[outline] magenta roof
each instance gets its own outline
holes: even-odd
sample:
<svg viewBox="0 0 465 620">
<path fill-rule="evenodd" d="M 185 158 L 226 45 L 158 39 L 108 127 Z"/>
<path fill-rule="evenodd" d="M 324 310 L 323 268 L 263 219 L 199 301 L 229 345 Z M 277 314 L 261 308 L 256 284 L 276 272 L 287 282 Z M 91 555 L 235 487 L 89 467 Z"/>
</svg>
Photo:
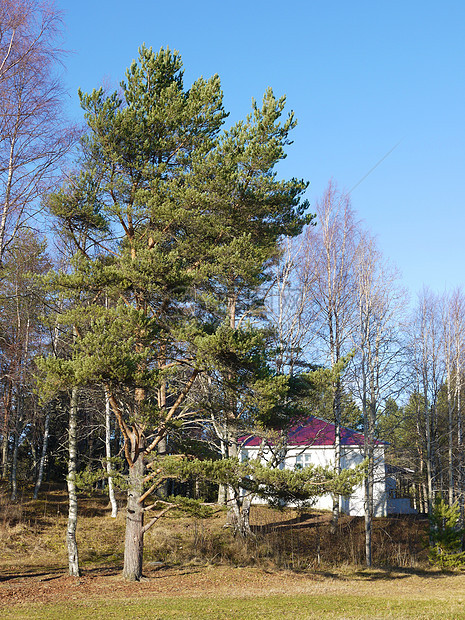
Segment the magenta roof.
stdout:
<svg viewBox="0 0 465 620">
<path fill-rule="evenodd" d="M 335 441 L 335 425 L 331 423 L 312 416 L 303 422 L 292 427 L 288 434 L 287 446 L 319 446 L 334 445 Z M 364 445 L 364 435 L 347 428 L 341 428 L 341 441 L 343 445 Z M 258 446 L 261 444 L 262 438 L 255 436 L 244 437 L 240 438 L 243 448 Z"/>
</svg>

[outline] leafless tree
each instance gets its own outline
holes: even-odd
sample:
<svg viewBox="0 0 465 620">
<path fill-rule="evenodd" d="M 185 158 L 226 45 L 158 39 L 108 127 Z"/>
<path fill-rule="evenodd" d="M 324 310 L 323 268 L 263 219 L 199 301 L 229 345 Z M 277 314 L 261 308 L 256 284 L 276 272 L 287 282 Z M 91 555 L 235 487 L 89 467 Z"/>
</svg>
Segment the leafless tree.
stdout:
<svg viewBox="0 0 465 620">
<path fill-rule="evenodd" d="M 26 226 L 32 226 L 41 209 L 40 198 L 55 183 L 59 164 L 74 142 L 76 132 L 65 125 L 62 106 L 64 91 L 59 78 L 58 69 L 62 53 L 57 44 L 61 25 L 61 16 L 53 4 L 36 0 L 3 0 L 0 11 L 0 265 L 3 260 L 5 252 L 20 229 Z"/>
<path fill-rule="evenodd" d="M 439 461 L 438 430 L 438 397 L 445 380 L 444 347 L 443 339 L 444 333 L 442 326 L 442 299 L 425 288 L 420 295 L 411 328 L 410 345 L 410 356 L 414 375 L 412 384 L 416 386 L 416 391 L 421 394 L 422 399 L 418 401 L 422 408 L 420 429 L 424 428 L 424 440 L 426 456 L 426 490 L 428 511 L 431 512 L 434 500 L 435 490 L 442 488 Z"/>
<path fill-rule="evenodd" d="M 351 383 L 353 394 L 361 404 L 364 422 L 365 454 L 367 461 L 367 474 L 365 482 L 365 508 L 366 562 L 369 567 L 372 563 L 372 520 L 374 512 L 374 487 L 376 429 L 380 409 L 385 400 L 399 393 L 404 373 L 400 327 L 406 302 L 406 293 L 398 286 L 398 273 L 384 261 L 377 247 L 374 239 L 364 234 L 359 242 L 356 266 L 356 284 L 354 291 L 357 301 L 358 324 L 352 333 L 355 355 L 351 368 Z"/>
<path fill-rule="evenodd" d="M 274 361 L 275 369 L 278 374 L 286 373 L 292 376 L 299 367 L 306 362 L 313 342 L 315 338 L 315 332 L 308 326 L 314 324 L 317 312 L 312 297 L 312 288 L 315 283 L 315 272 L 301 268 L 300 262 L 306 241 L 306 237 L 302 236 L 294 240 L 286 239 L 282 244 L 282 255 L 273 270 L 273 278 L 272 285 L 265 300 L 265 307 L 268 319 L 274 331 L 276 355 Z"/>
<path fill-rule="evenodd" d="M 319 354 L 324 361 L 334 367 L 350 352 L 352 345 L 350 336 L 354 328 L 355 310 L 354 284 L 355 280 L 354 270 L 360 236 L 359 228 L 352 209 L 349 196 L 339 191 L 334 183 L 330 182 L 321 200 L 316 203 L 317 226 L 306 230 L 301 259 L 301 266 L 304 279 L 312 282 L 310 297 L 312 320 L 308 322 L 307 329 L 315 331 L 321 344 Z M 332 384 L 332 406 L 335 429 L 335 468 L 338 474 L 341 468 L 341 457 L 342 385 L 339 376 Z M 333 508 L 333 527 L 335 527 L 339 515 L 340 497 L 335 497 Z M 315 321 L 312 316 L 316 309 Z"/>
<path fill-rule="evenodd" d="M 443 307 L 443 315 L 442 319 L 443 329 L 444 360 L 445 366 L 447 390 L 448 478 L 448 497 L 450 506 L 458 498 L 463 511 L 463 439 L 461 401 L 462 379 L 465 348 L 465 301 L 462 290 L 458 289 L 445 296 Z"/>
</svg>

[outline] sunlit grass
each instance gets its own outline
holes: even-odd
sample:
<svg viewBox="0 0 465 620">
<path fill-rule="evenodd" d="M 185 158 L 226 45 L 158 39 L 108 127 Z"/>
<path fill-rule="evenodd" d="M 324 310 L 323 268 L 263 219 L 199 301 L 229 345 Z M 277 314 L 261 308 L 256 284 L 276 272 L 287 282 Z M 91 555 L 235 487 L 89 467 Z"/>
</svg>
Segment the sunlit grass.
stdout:
<svg viewBox="0 0 465 620">
<path fill-rule="evenodd" d="M 465 617 L 465 610 L 462 601 L 457 600 L 447 601 L 433 599 L 409 600 L 390 599 L 351 595 L 323 596 L 293 595 L 246 598 L 228 597 L 204 597 L 200 598 L 170 597 L 158 597 L 153 599 L 135 600 L 101 601 L 93 600 L 76 603 L 69 602 L 60 604 L 17 606 L 11 610 L 1 610 L 2 619 L 55 620 L 77 619 L 81 620 L 131 618 L 155 620 L 169 618 L 244 619 L 267 618 L 283 618 L 374 619 L 378 618 L 453 619 Z"/>
<path fill-rule="evenodd" d="M 110 516 L 107 497 L 103 494 L 79 498 L 79 516 L 77 533 L 83 579 L 75 583 L 67 576 L 66 533 L 66 494 L 62 489 L 45 490 L 39 501 L 32 501 L 26 492 L 21 502 L 13 504 L 0 495 L 0 619 L 103 619 L 212 618 L 216 619 L 273 618 L 418 618 L 465 619 L 465 575 L 457 571 L 442 572 L 433 570 L 422 560 L 425 523 L 415 520 L 376 520 L 377 567 L 369 571 L 360 562 L 364 546 L 362 520 L 344 519 L 336 538 L 330 536 L 328 514 L 301 515 L 294 511 L 273 511 L 264 507 L 253 509 L 252 518 L 256 536 L 246 542 L 234 537 L 230 529 L 223 527 L 227 516 L 222 510 L 204 521 L 173 515 L 163 520 L 145 536 L 144 578 L 140 583 L 128 585 L 121 578 L 125 522 L 124 509 L 114 520 Z"/>
</svg>

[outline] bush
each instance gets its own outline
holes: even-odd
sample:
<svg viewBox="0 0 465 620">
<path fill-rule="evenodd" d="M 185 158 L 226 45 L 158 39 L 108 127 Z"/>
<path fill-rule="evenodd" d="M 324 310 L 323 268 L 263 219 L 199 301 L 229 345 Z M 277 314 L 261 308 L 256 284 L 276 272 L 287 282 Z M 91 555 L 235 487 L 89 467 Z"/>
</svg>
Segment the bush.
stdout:
<svg viewBox="0 0 465 620">
<path fill-rule="evenodd" d="M 459 527 L 460 517 L 460 512 L 457 502 L 450 506 L 439 496 L 435 501 L 432 513 L 430 517 L 429 534 L 430 547 L 428 557 L 431 564 L 443 568 L 448 568 L 461 567 L 465 566 L 465 552 L 462 551 L 462 543 L 464 530 Z"/>
</svg>

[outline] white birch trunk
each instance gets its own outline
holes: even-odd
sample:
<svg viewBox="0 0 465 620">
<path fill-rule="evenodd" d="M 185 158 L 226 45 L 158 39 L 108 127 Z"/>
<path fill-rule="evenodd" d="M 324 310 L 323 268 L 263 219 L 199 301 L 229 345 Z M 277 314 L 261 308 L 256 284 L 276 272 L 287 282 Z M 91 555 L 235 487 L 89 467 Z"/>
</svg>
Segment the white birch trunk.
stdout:
<svg viewBox="0 0 465 620">
<path fill-rule="evenodd" d="M 78 388 L 72 388 L 69 416 L 68 449 L 69 454 L 67 483 L 68 489 L 69 506 L 67 532 L 67 542 L 69 569 L 69 576 L 80 576 L 78 554 L 78 549 L 76 540 L 77 514 L 78 502 L 77 504 L 76 481 L 77 451 L 77 419 L 78 397 Z"/>
<path fill-rule="evenodd" d="M 111 517 L 116 519 L 117 515 L 117 504 L 114 491 L 113 479 L 111 475 L 112 468 L 111 465 L 111 410 L 108 393 L 105 390 L 105 438 L 106 460 L 106 468 L 108 479 L 109 500 L 112 508 Z"/>
<path fill-rule="evenodd" d="M 34 490 L 33 498 L 38 500 L 38 494 L 42 483 L 45 461 L 47 453 L 49 435 L 49 431 L 51 414 L 50 408 L 48 407 L 44 423 L 44 432 L 42 445 L 41 456 L 39 462 L 37 478 Z"/>
</svg>

